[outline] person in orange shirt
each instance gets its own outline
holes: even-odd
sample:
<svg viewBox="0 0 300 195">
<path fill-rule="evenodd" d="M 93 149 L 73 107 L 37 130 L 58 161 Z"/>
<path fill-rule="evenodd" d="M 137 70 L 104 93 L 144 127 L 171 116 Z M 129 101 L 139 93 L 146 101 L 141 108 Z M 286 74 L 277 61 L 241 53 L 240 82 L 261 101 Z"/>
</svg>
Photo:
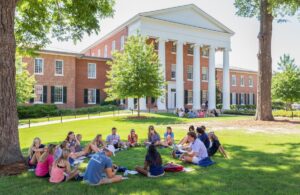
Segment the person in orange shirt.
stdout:
<svg viewBox="0 0 300 195">
<path fill-rule="evenodd" d="M 130 134 L 128 136 L 128 144 L 127 142 L 128 146 L 129 147 L 134 147 L 138 145 L 138 135 L 136 134 L 134 129 L 131 129 Z"/>
</svg>

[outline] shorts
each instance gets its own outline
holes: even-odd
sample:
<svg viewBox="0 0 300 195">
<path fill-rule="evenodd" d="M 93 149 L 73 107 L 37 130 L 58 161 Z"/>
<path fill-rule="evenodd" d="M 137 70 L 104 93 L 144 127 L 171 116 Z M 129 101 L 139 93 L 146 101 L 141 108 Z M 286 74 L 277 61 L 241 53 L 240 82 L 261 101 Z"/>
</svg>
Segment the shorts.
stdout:
<svg viewBox="0 0 300 195">
<path fill-rule="evenodd" d="M 192 163 L 198 165 L 198 164 L 201 159 L 195 156 L 194 156 L 192 160 Z"/>
<path fill-rule="evenodd" d="M 149 173 L 148 171 L 147 177 L 154 178 L 164 176 L 165 172 L 161 173 L 163 174 L 157 175 L 151 175 L 150 171 Z"/>
</svg>

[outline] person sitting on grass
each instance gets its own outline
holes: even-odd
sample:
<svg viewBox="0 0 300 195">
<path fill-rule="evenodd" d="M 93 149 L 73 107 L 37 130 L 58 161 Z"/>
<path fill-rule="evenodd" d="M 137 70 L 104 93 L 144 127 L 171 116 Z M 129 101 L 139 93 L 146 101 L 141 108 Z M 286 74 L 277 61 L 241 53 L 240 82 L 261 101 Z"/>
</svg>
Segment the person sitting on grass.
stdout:
<svg viewBox="0 0 300 195">
<path fill-rule="evenodd" d="M 207 149 L 210 147 L 210 141 L 208 136 L 206 132 L 205 133 L 206 127 L 204 126 L 200 126 L 202 127 L 197 127 L 198 138 L 202 141 Z"/>
<path fill-rule="evenodd" d="M 112 161 L 110 157 L 115 154 L 115 148 L 113 145 L 109 145 L 103 149 L 103 152 L 98 152 L 92 156 L 92 157 L 89 162 L 85 172 L 83 178 L 85 182 L 91 185 L 97 185 L 108 184 L 112 183 L 119 182 L 122 180 L 122 176 L 116 175 L 116 170 L 113 169 L 113 166 Z"/>
<path fill-rule="evenodd" d="M 97 134 L 95 138 L 94 138 L 92 142 L 91 142 L 87 145 L 86 146 L 82 151 L 74 153 L 71 153 L 70 157 L 74 159 L 78 158 L 82 156 L 86 156 L 90 154 L 99 152 L 103 149 L 102 148 L 106 146 L 105 142 L 102 140 L 102 136 L 101 134 Z"/>
<path fill-rule="evenodd" d="M 203 109 L 201 109 L 198 113 L 198 118 L 204 118 L 205 117 L 205 113 Z"/>
<path fill-rule="evenodd" d="M 129 147 L 134 147 L 138 145 L 138 135 L 136 134 L 134 129 L 131 129 L 130 134 L 128 136 L 128 143 L 127 143 Z"/>
<path fill-rule="evenodd" d="M 188 144 L 188 136 L 186 135 L 179 143 L 179 145 L 183 145 Z M 190 125 L 188 131 L 189 132 L 195 132 L 195 127 L 192 125 Z"/>
<path fill-rule="evenodd" d="M 147 146 L 151 145 L 149 144 L 154 144 L 156 146 L 161 145 L 160 139 L 160 135 L 158 134 L 154 128 L 154 126 L 150 125 L 148 129 L 148 140 L 149 141 L 145 142 L 146 147 Z"/>
<path fill-rule="evenodd" d="M 208 148 L 208 156 L 212 156 L 218 151 L 222 154 L 224 158 L 228 158 L 228 156 L 223 147 L 219 141 L 218 137 L 213 133 L 215 132 L 210 132 L 209 131 L 208 136 L 212 144 L 210 148 Z"/>
<path fill-rule="evenodd" d="M 114 126 L 112 129 L 112 134 L 107 136 L 106 141 L 108 145 L 112 145 L 116 148 L 114 149 L 120 149 L 125 147 L 124 143 L 122 141 L 121 143 L 120 137 L 117 133 L 117 130 Z"/>
<path fill-rule="evenodd" d="M 81 134 L 77 134 L 75 138 L 76 142 L 75 147 L 75 152 L 79 152 L 82 151 L 81 143 L 82 137 L 82 135 Z"/>
<path fill-rule="evenodd" d="M 178 113 L 178 116 L 182 118 L 183 117 L 185 116 L 185 111 L 182 109 L 180 109 Z"/>
<path fill-rule="evenodd" d="M 55 151 L 54 156 L 55 161 L 59 159 L 62 155 L 62 152 L 63 150 L 68 148 L 68 142 L 67 141 L 63 141 L 60 145 L 57 146 Z"/>
<path fill-rule="evenodd" d="M 67 145 L 68 147 L 71 151 L 72 152 L 74 153 L 75 151 L 76 142 L 76 138 L 74 133 L 75 132 L 72 131 L 68 132 L 68 134 L 65 140 L 66 142 L 67 140 Z"/>
<path fill-rule="evenodd" d="M 28 163 L 30 167 L 35 168 L 37 163 L 38 158 L 40 157 L 44 150 L 45 144 L 44 146 L 41 142 L 41 139 L 39 137 L 35 137 L 32 144 L 29 148 L 28 153 Z"/>
<path fill-rule="evenodd" d="M 78 178 L 79 174 L 78 168 L 77 167 L 73 170 L 71 170 L 71 166 L 69 162 L 70 149 L 63 149 L 61 157 L 54 162 L 52 167 L 49 181 L 52 183 L 59 183 L 63 182 L 68 181 L 74 178 Z"/>
<path fill-rule="evenodd" d="M 39 177 L 50 177 L 50 173 L 52 166 L 52 165 L 54 161 L 54 156 L 53 156 L 56 146 L 57 145 L 51 144 L 50 144 L 44 148 L 44 150 L 43 154 L 39 157 L 36 169 L 35 170 L 35 175 Z"/>
<path fill-rule="evenodd" d="M 151 144 L 148 149 L 148 150 L 147 154 L 145 158 L 144 167 L 138 166 L 134 169 L 138 172 L 148 177 L 159 177 L 164 175 L 164 169 L 162 165 L 163 164 L 161 156 L 157 150 L 155 145 L 153 144 Z"/>
<path fill-rule="evenodd" d="M 186 135 L 188 135 L 188 140 L 190 144 L 190 151 L 188 151 L 184 153 L 180 156 L 180 160 L 181 160 L 184 162 L 196 164 L 198 165 L 199 161 L 200 161 L 208 157 L 208 155 L 207 150 L 205 146 L 197 137 L 195 132 L 190 132 Z"/>
<path fill-rule="evenodd" d="M 164 135 L 164 143 L 163 141 L 162 145 L 167 147 L 173 145 L 174 143 L 174 133 L 172 132 L 172 128 L 169 126 L 168 126 Z"/>
</svg>

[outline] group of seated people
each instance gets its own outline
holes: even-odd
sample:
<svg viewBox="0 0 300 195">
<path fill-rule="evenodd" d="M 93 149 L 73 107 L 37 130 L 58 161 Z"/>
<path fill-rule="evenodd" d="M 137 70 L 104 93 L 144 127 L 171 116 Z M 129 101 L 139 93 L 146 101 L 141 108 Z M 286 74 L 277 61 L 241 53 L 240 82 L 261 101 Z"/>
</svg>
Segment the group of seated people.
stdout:
<svg viewBox="0 0 300 195">
<path fill-rule="evenodd" d="M 203 109 L 202 109 L 195 111 L 191 109 L 186 108 L 184 109 L 178 109 L 174 110 L 174 114 L 179 117 L 184 118 L 182 117 L 193 118 L 197 118 L 214 117 L 218 117 L 220 113 L 215 109 L 210 110 L 210 111 Z"/>
<path fill-rule="evenodd" d="M 102 135 L 98 134 L 93 140 L 84 147 L 81 146 L 82 134 L 75 135 L 72 131 L 68 132 L 66 139 L 59 145 L 50 144 L 46 146 L 41 143 L 41 138 L 35 137 L 28 151 L 29 156 L 28 163 L 34 169 L 36 177 L 42 177 L 49 178 L 49 182 L 58 183 L 68 181 L 72 179 L 79 180 L 83 180 L 87 183 L 93 185 L 98 185 L 112 183 L 121 181 L 124 177 L 116 175 L 118 167 L 112 163 L 111 157 L 119 150 L 139 146 L 138 136 L 133 128 L 128 135 L 127 142 L 122 142 L 116 128 L 112 128 L 112 133 L 106 137 L 106 141 L 102 141 Z M 212 132 L 206 134 L 204 126 L 197 127 L 196 132 L 194 126 L 190 126 L 187 135 L 176 146 L 174 139 L 175 135 L 171 127 L 167 127 L 162 141 L 159 134 L 151 124 L 148 129 L 148 139 L 143 143 L 148 149 L 145 159 L 144 166 L 138 166 L 134 169 L 139 173 L 149 177 L 159 177 L 164 175 L 164 171 L 163 162 L 160 154 L 156 147 L 168 147 L 173 148 L 172 154 L 174 158 L 178 158 L 184 162 L 196 164 L 203 159 L 209 156 L 213 156 L 218 150 L 227 159 L 227 154 L 219 141 L 217 136 Z M 90 157 L 88 165 L 83 176 L 78 169 L 78 164 L 72 164 L 73 160 L 81 157 Z M 180 150 L 177 149 L 180 145 Z"/>
</svg>

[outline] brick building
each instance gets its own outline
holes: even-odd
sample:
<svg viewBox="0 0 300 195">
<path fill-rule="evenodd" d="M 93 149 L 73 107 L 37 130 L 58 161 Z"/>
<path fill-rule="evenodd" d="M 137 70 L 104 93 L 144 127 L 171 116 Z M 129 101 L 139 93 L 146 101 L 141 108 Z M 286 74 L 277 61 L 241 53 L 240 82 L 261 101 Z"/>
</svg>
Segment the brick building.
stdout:
<svg viewBox="0 0 300 195">
<path fill-rule="evenodd" d="M 23 58 L 29 64 L 28 68 L 31 73 L 36 75 L 37 83 L 35 87 L 36 96 L 34 103 L 55 103 L 63 107 L 71 108 L 88 106 L 100 103 L 105 99 L 104 84 L 106 80 L 106 72 L 108 68 L 106 61 L 110 59 L 112 51 L 116 50 L 123 51 L 127 36 L 139 33 L 150 38 L 148 43 L 153 43 L 158 54 L 166 83 L 166 93 L 157 99 L 147 97 L 139 99 L 142 111 L 154 106 L 161 110 L 187 107 L 198 110 L 207 100 L 209 109 L 216 108 L 216 85 L 222 92 L 222 103 L 224 109 L 229 109 L 230 104 L 255 104 L 256 92 L 257 72 L 229 67 L 230 38 L 235 33 L 196 6 L 192 4 L 138 14 L 78 54 L 54 51 L 40 51 L 40 57 L 35 59 Z M 219 67 L 215 65 L 215 52 L 220 50 L 223 54 L 223 64 Z M 130 98 L 120 103 L 126 104 L 129 109 L 134 108 L 137 100 Z"/>
</svg>

